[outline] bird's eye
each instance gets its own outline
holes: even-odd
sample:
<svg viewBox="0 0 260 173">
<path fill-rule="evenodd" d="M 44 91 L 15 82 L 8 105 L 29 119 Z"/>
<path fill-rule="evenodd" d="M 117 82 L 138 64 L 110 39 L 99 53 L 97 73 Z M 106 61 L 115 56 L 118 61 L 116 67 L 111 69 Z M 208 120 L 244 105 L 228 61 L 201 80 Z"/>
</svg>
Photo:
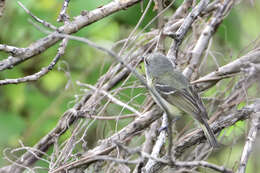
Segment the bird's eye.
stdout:
<svg viewBox="0 0 260 173">
<path fill-rule="evenodd" d="M 149 62 L 147 58 L 144 58 L 144 62 L 148 65 L 149 65 Z"/>
</svg>

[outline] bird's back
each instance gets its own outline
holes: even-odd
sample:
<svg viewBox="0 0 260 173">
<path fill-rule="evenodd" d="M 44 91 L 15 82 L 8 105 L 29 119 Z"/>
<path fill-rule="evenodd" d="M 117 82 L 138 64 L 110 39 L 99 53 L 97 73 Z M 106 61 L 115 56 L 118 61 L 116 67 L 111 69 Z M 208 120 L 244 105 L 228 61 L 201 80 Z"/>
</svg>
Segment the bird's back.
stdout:
<svg viewBox="0 0 260 173">
<path fill-rule="evenodd" d="M 179 71 L 175 69 L 173 69 L 169 71 L 164 71 L 164 74 L 161 74 L 156 77 L 156 81 L 159 83 L 166 85 L 172 86 L 173 87 L 177 90 L 187 89 L 190 84 L 189 83 L 186 77 Z"/>
</svg>

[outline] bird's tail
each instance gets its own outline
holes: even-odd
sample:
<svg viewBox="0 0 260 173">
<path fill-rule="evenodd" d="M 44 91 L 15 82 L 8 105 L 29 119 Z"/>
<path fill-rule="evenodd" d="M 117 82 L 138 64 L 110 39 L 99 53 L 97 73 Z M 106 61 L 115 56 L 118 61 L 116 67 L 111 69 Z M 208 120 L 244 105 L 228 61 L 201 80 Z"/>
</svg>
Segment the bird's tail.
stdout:
<svg viewBox="0 0 260 173">
<path fill-rule="evenodd" d="M 206 122 L 202 124 L 200 123 L 202 129 L 206 137 L 210 144 L 213 148 L 219 148 L 220 146 L 215 137 L 213 132 L 207 122 Z"/>
</svg>

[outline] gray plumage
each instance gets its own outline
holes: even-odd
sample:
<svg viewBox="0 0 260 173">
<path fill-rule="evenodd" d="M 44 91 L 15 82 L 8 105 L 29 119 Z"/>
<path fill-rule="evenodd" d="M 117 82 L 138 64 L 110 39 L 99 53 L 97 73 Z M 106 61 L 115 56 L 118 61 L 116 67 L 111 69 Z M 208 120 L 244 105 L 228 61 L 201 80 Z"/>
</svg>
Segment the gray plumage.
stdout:
<svg viewBox="0 0 260 173">
<path fill-rule="evenodd" d="M 172 107 L 175 106 L 179 108 L 185 112 L 189 114 L 195 119 L 200 122 L 200 124 L 204 132 L 212 147 L 217 147 L 218 145 L 213 132 L 210 128 L 207 122 L 208 116 L 205 108 L 202 101 L 198 95 L 190 84 L 187 78 L 178 70 L 173 68 L 173 64 L 171 62 L 167 57 L 160 53 L 155 53 L 145 58 L 145 65 L 147 81 L 148 85 L 152 88 L 158 93 L 157 96 L 152 95 L 156 103 L 161 104 L 158 100 L 159 98 L 163 105 L 169 110 L 167 110 L 170 114 L 174 114 Z"/>
</svg>

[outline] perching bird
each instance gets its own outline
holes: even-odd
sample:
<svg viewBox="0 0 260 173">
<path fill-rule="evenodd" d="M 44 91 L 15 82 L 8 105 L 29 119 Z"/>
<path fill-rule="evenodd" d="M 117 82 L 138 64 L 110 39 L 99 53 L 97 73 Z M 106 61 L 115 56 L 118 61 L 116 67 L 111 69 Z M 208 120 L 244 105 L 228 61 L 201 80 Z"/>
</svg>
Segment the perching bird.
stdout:
<svg viewBox="0 0 260 173">
<path fill-rule="evenodd" d="M 160 53 L 155 53 L 145 58 L 144 63 L 145 61 L 146 77 L 148 86 L 155 92 L 150 92 L 155 102 L 161 106 L 167 112 L 173 117 L 175 113 L 175 107 L 176 107 L 191 115 L 194 119 L 198 121 L 206 136 L 211 146 L 215 148 L 219 146 L 213 132 L 207 123 L 208 117 L 206 110 L 201 99 L 190 84 L 187 78 L 178 70 L 173 68 L 173 64 L 171 62 L 167 57 Z M 165 106 L 160 105 L 162 104 Z"/>
</svg>

